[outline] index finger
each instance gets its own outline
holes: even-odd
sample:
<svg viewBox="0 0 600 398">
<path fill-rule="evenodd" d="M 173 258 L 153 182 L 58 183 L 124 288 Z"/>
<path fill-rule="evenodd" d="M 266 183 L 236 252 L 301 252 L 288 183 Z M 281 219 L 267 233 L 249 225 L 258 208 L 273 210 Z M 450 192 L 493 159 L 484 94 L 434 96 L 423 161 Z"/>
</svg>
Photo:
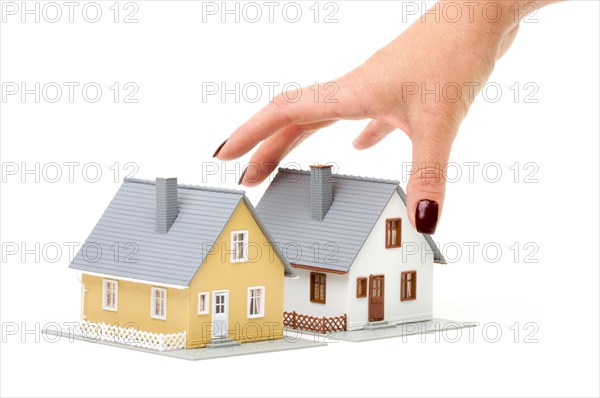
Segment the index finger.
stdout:
<svg viewBox="0 0 600 398">
<path fill-rule="evenodd" d="M 240 157 L 252 149 L 262 141 L 288 126 L 296 124 L 305 124 L 337 119 L 343 117 L 352 117 L 355 112 L 349 105 L 348 99 L 353 97 L 347 91 L 343 89 L 335 82 L 308 87 L 278 95 L 269 104 L 254 115 L 245 123 L 233 132 L 216 156 L 219 160 L 230 160 Z"/>
</svg>

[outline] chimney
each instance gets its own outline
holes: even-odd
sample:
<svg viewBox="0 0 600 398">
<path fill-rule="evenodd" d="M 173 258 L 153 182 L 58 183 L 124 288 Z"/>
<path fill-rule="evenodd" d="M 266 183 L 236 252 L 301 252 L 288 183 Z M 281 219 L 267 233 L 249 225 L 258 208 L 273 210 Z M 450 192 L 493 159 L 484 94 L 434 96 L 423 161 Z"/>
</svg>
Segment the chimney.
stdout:
<svg viewBox="0 0 600 398">
<path fill-rule="evenodd" d="M 311 167 L 311 211 L 312 219 L 318 221 L 322 221 L 331 206 L 333 199 L 333 188 L 332 165 L 316 165 Z"/>
<path fill-rule="evenodd" d="M 160 234 L 167 234 L 170 228 L 177 216 L 178 212 L 177 185 L 177 178 L 156 178 L 156 232 Z"/>
</svg>

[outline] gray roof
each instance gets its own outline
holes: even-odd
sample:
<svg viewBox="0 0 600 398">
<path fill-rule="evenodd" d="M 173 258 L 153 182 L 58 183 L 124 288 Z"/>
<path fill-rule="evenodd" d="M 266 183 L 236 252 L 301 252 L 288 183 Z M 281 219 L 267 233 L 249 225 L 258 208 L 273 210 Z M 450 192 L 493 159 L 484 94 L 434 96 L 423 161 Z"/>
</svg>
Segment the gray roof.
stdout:
<svg viewBox="0 0 600 398">
<path fill-rule="evenodd" d="M 347 272 L 394 192 L 398 192 L 406 205 L 406 196 L 398 181 L 335 174 L 333 177 L 334 196 L 332 205 L 322 221 L 312 220 L 311 213 L 310 186 L 311 180 L 309 171 L 281 168 L 258 204 L 256 209 L 282 251 L 290 263 L 343 272 Z M 445 259 L 429 235 L 423 235 L 433 252 L 435 262 L 444 263 Z"/>
<path fill-rule="evenodd" d="M 199 268 L 203 263 L 210 249 L 217 240 L 240 201 L 244 201 L 269 241 L 273 240 L 251 204 L 242 191 L 183 185 L 178 185 L 177 191 L 179 208 L 177 217 L 166 234 L 156 233 L 156 191 L 155 182 L 135 179 L 125 179 L 118 191 L 72 262 L 69 268 L 87 272 L 184 287 L 188 286 Z M 279 250 L 275 248 L 276 255 L 284 262 L 285 276 L 294 276 L 294 272 Z M 119 247 L 117 258 L 116 254 L 115 245 Z"/>
</svg>

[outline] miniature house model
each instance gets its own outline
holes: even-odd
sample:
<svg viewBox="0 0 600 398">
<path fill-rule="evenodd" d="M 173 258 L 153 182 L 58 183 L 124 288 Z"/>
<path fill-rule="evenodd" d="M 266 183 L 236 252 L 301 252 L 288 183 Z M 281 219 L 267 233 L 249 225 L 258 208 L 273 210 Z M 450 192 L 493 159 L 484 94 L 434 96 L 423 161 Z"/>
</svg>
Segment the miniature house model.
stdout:
<svg viewBox="0 0 600 398">
<path fill-rule="evenodd" d="M 235 345 L 244 342 L 283 338 L 284 276 L 294 276 L 294 272 L 277 247 L 272 245 L 273 240 L 243 192 L 203 187 L 178 185 L 176 178 L 151 181 L 126 179 L 69 267 L 82 273 L 82 312 L 81 333 L 85 336 L 159 350 L 186 348 L 216 347 L 220 344 Z"/>
<path fill-rule="evenodd" d="M 430 236 L 418 233 L 408 221 L 404 192 L 395 181 L 339 175 L 333 175 L 330 166 L 315 166 L 309 171 L 280 169 L 256 209 L 287 260 L 294 268 L 299 278 L 285 280 L 285 326 L 293 328 L 321 332 L 340 330 L 375 329 L 395 326 L 399 323 L 424 321 L 432 319 L 432 283 L 433 263 L 445 263 L 444 259 Z"/>
</svg>

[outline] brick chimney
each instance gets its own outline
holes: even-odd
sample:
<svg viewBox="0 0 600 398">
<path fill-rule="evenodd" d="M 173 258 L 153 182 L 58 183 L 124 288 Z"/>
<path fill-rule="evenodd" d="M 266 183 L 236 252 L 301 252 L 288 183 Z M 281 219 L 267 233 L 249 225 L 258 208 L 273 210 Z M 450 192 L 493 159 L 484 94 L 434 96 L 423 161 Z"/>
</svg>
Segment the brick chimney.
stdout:
<svg viewBox="0 0 600 398">
<path fill-rule="evenodd" d="M 167 234 L 170 228 L 177 216 L 178 212 L 177 183 L 177 178 L 156 178 L 156 232 L 160 234 Z"/>
<path fill-rule="evenodd" d="M 311 167 L 311 215 L 313 220 L 322 221 L 332 204 L 333 198 L 333 188 L 332 165 L 316 165 Z"/>
</svg>

